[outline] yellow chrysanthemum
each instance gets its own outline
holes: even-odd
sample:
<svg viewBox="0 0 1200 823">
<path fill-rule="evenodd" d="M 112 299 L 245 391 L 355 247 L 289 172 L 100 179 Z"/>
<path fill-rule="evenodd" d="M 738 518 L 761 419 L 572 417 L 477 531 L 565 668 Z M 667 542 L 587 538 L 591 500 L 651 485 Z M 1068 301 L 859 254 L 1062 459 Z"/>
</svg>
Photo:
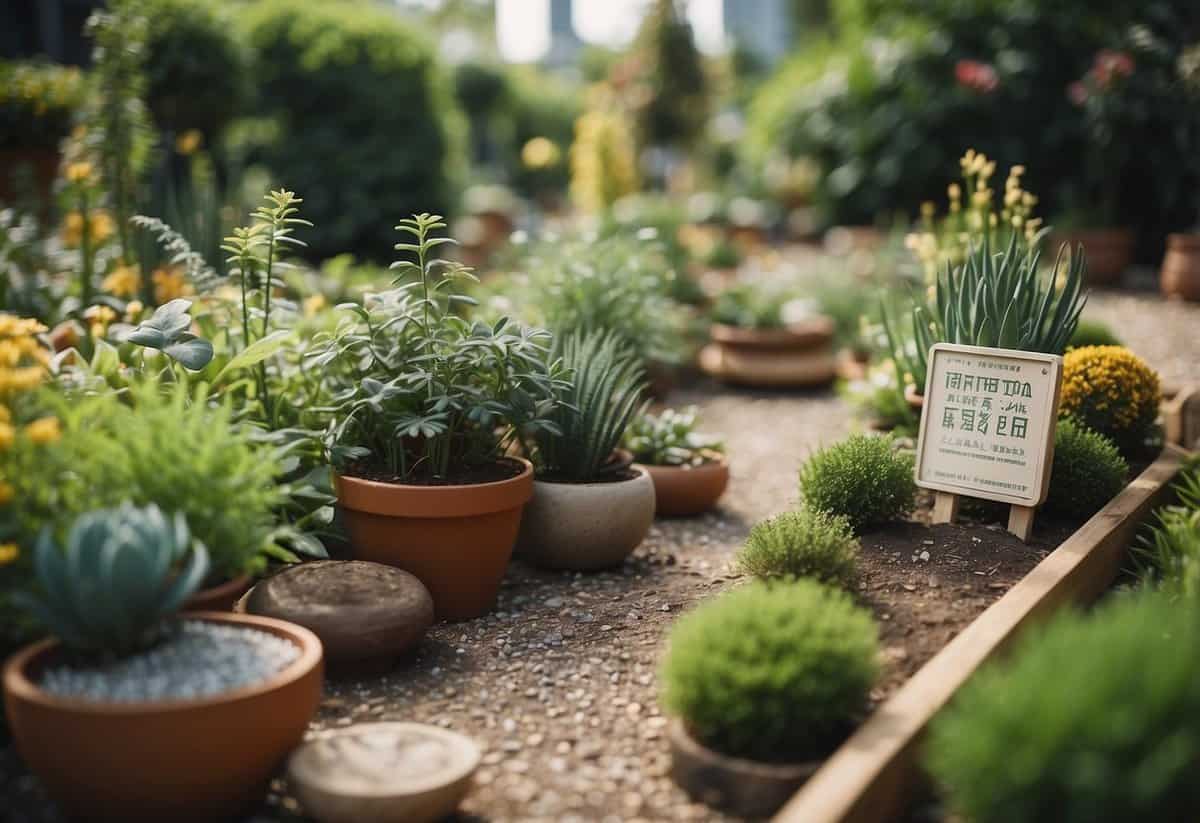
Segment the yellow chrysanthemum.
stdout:
<svg viewBox="0 0 1200 823">
<path fill-rule="evenodd" d="M 171 300 L 191 294 L 192 290 L 186 279 L 184 271 L 179 267 L 156 269 L 152 275 L 154 286 L 155 301 L 161 305 Z"/>
<path fill-rule="evenodd" d="M 55 417 L 45 417 L 34 421 L 25 426 L 24 431 L 25 435 L 36 445 L 44 445 L 57 442 L 62 436 L 60 421 Z"/>
<path fill-rule="evenodd" d="M 1085 425 L 1124 444 L 1133 445 L 1147 434 L 1156 419 L 1161 399 L 1161 389 L 1157 373 L 1129 350 L 1119 346 L 1090 346 L 1071 350 L 1064 356 L 1063 379 L 1060 413 L 1077 419 Z"/>
<path fill-rule="evenodd" d="M 180 134 L 176 139 L 175 147 L 178 154 L 187 156 L 193 154 L 200 149 L 203 143 L 203 135 L 198 129 L 190 129 Z"/>
<path fill-rule="evenodd" d="M 303 312 L 306 317 L 310 317 L 314 316 L 328 304 L 323 294 L 314 294 L 304 299 L 303 304 Z"/>
<path fill-rule="evenodd" d="M 73 183 L 80 183 L 85 182 L 93 175 L 93 167 L 91 163 L 83 161 L 68 163 L 65 173 L 67 180 Z"/>
<path fill-rule="evenodd" d="M 102 289 L 117 297 L 131 297 L 137 293 L 141 285 L 141 280 L 139 268 L 133 265 L 119 265 L 109 274 L 105 278 L 102 283 Z"/>
<path fill-rule="evenodd" d="M 531 139 L 524 144 L 521 151 L 521 159 L 524 166 L 531 169 L 542 169 L 555 166 L 560 162 L 561 152 L 557 144 L 545 137 L 539 136 Z"/>
<path fill-rule="evenodd" d="M 2 422 L 0 425 L 0 451 L 5 451 L 11 448 L 15 440 L 15 429 L 9 422 Z"/>
</svg>

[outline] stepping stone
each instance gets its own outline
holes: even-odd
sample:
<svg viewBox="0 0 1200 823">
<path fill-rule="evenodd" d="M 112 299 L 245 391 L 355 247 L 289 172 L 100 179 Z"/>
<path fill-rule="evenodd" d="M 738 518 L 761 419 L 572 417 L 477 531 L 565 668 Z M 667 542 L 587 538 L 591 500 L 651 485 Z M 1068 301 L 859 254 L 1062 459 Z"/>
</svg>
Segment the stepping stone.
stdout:
<svg viewBox="0 0 1200 823">
<path fill-rule="evenodd" d="M 362 561 L 324 561 L 297 563 L 258 583 L 241 602 L 246 613 L 281 619 L 306 627 L 318 636 L 324 646 L 326 660 L 332 665 L 386 665 L 418 644 L 434 620 L 433 599 L 425 587 L 413 574 L 387 565 Z"/>
<path fill-rule="evenodd" d="M 470 789 L 472 775 L 480 762 L 481 751 L 473 741 L 459 734 L 433 726 L 401 722 L 363 723 L 324 733 L 297 749 L 291 756 L 288 767 L 289 784 L 309 815 L 324 823 L 423 823 L 439 820 L 453 813 Z"/>
</svg>

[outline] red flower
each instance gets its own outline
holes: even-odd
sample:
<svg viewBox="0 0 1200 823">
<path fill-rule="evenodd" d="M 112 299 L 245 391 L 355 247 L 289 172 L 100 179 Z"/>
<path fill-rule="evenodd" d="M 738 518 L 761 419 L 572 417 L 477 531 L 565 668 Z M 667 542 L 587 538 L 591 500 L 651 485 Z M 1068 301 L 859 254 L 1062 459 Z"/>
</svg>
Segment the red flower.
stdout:
<svg viewBox="0 0 1200 823">
<path fill-rule="evenodd" d="M 1096 54 L 1089 75 L 1098 87 L 1102 89 L 1107 89 L 1115 78 L 1121 78 L 1128 77 L 1134 71 L 1135 65 L 1133 58 L 1128 53 L 1104 49 Z"/>
<path fill-rule="evenodd" d="M 1076 81 L 1070 84 L 1067 89 L 1067 96 L 1072 103 L 1077 106 L 1081 106 L 1085 104 L 1088 98 L 1088 90 L 1086 86 L 1083 82 Z"/>
<path fill-rule="evenodd" d="M 958 84 L 973 91 L 985 94 L 991 93 L 999 86 L 998 76 L 994 68 L 989 64 L 975 60 L 961 59 L 955 64 L 955 77 Z"/>
</svg>

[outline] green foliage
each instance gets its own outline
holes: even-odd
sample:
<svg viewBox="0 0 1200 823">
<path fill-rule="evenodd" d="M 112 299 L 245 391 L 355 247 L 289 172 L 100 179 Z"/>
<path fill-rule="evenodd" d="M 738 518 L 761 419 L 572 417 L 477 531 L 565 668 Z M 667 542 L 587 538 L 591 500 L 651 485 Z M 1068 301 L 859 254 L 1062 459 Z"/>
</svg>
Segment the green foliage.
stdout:
<svg viewBox="0 0 1200 823">
<path fill-rule="evenodd" d="M 724 446 L 718 438 L 707 436 L 695 430 L 698 411 L 694 405 L 683 409 L 665 409 L 659 414 L 644 413 L 633 420 L 626 433 L 624 445 L 633 455 L 636 462 L 658 466 L 697 466 L 722 460 L 724 456 Z"/>
<path fill-rule="evenodd" d="M 306 212 L 317 226 L 309 240 L 313 256 L 322 258 L 349 251 L 374 259 L 386 259 L 393 241 L 378 215 L 413 213 L 420 207 L 447 207 L 453 202 L 453 182 L 461 157 L 462 119 L 430 46 L 420 34 L 393 13 L 370 4 L 348 0 L 298 4 L 288 0 L 260 0 L 239 15 L 256 55 L 254 74 L 259 95 L 255 109 L 274 121 L 273 138 L 253 153 L 278 178 L 307 193 Z"/>
<path fill-rule="evenodd" d="M 791 762 L 824 758 L 866 707 L 868 695 L 878 675 L 878 629 L 867 611 L 855 605 L 850 596 L 807 579 L 773 586 L 754 582 L 699 606 L 674 626 L 661 672 L 664 708 L 682 719 L 689 732 L 702 743 L 728 755 Z"/>
<path fill-rule="evenodd" d="M 194 129 L 200 131 L 209 145 L 218 141 L 231 119 L 241 112 L 247 100 L 250 56 L 233 27 L 227 8 L 213 0 L 141 0 L 147 18 L 145 71 L 146 79 L 146 102 L 158 128 L 172 136 Z"/>
<path fill-rule="evenodd" d="M 737 559 L 738 566 L 745 572 L 761 579 L 805 577 L 849 590 L 854 584 L 857 573 L 856 561 L 860 545 L 846 517 L 801 507 L 798 511 L 787 512 L 756 524 L 752 529 Z"/>
<path fill-rule="evenodd" d="M 72 118 L 83 102 L 85 87 L 84 74 L 76 67 L 65 67 L 47 63 L 16 61 L 0 61 L 0 149 L 41 148 L 55 150 L 58 143 L 70 130 Z"/>
<path fill-rule="evenodd" d="M 1160 508 L 1155 514 L 1155 521 L 1140 535 L 1135 549 L 1140 577 L 1145 584 L 1161 586 L 1167 592 L 1192 598 L 1200 593 L 1200 462 L 1193 460 L 1183 470 L 1173 489 L 1177 498 L 1173 504 Z"/>
<path fill-rule="evenodd" d="M 1058 421 L 1055 433 L 1055 449 L 1048 495 L 1044 505 L 1045 510 L 1079 520 L 1085 520 L 1099 510 L 1123 488 L 1130 469 L 1114 443 L 1106 437 L 1069 418 Z"/>
<path fill-rule="evenodd" d="M 333 333 L 318 332 L 305 359 L 305 368 L 325 373 L 332 396 L 325 439 L 333 464 L 342 469 L 361 462 L 387 471 L 400 480 L 452 479 L 459 471 L 498 460 L 517 439 L 526 440 L 552 424 L 548 421 L 565 386 L 561 364 L 549 362 L 550 334 L 544 330 L 521 327 L 504 316 L 492 324 L 468 320 L 454 311 L 475 301 L 454 289 L 458 283 L 475 279 L 468 267 L 436 257 L 435 249 L 454 240 L 434 234 L 446 226 L 439 215 L 419 214 L 395 227 L 413 242 L 395 243 L 395 249 L 412 258 L 392 264 L 399 271 L 393 289 L 373 296 L 366 305 L 344 304 L 338 307 L 350 313 Z"/>
<path fill-rule="evenodd" d="M 896 451 L 892 438 L 855 433 L 839 443 L 820 449 L 812 455 L 800 470 L 800 489 L 806 506 L 832 514 L 845 516 L 856 531 L 901 518 L 911 511 L 914 505 L 916 489 L 913 473 L 914 463 L 912 455 Z"/>
<path fill-rule="evenodd" d="M 691 29 L 677 0 L 656 0 L 644 19 L 635 44 L 635 51 L 642 72 L 638 79 L 646 90 L 635 109 L 642 141 L 651 144 L 691 144 L 703 130 L 708 114 L 707 82 L 701 57 L 694 43 Z"/>
<path fill-rule="evenodd" d="M 1067 349 L 1081 348 L 1089 346 L 1122 346 L 1121 342 L 1107 325 L 1101 322 L 1080 318 L 1075 331 L 1068 340 Z"/>
<path fill-rule="evenodd" d="M 610 459 L 642 405 L 641 398 L 646 386 L 642 367 L 636 355 L 614 333 L 597 330 L 586 333 L 577 331 L 557 343 L 555 353 L 571 376 L 546 424 L 533 435 L 538 474 L 548 479 L 570 482 L 592 482 L 603 478 L 605 474 L 624 466 Z"/>
<path fill-rule="evenodd" d="M 1200 803 L 1200 784 L 1195 779 L 1195 764 L 1200 758 L 1200 658 L 1191 652 L 1200 642 L 1200 617 L 1194 604 L 1157 596 L 1116 597 L 1089 616 L 1070 611 L 1056 618 L 1049 627 L 1023 638 L 1009 661 L 988 667 L 974 677 L 933 724 L 926 748 L 929 769 L 943 786 L 954 809 L 976 823 L 1123 823 L 1134 820 L 1184 821 L 1192 819 Z"/>
<path fill-rule="evenodd" d="M 779 328 L 784 325 L 783 308 L 793 297 L 789 290 L 777 288 L 761 283 L 738 283 L 727 288 L 719 293 L 713 303 L 711 315 L 715 322 L 750 329 L 762 329 Z"/>
<path fill-rule="evenodd" d="M 36 550 L 36 570 L 42 596 L 25 596 L 19 601 L 45 629 L 56 635 L 65 647 L 73 652 L 111 657 L 125 656 L 147 647 L 160 637 L 166 619 L 173 615 L 204 580 L 208 570 L 208 554 L 203 544 L 192 540 L 185 518 L 179 512 L 168 518 L 155 504 L 141 509 L 125 502 L 118 508 L 93 511 L 80 516 L 71 527 L 65 548 L 59 546 L 49 531 L 43 533 Z"/>
<path fill-rule="evenodd" d="M 1067 258 L 1060 252 L 1053 271 L 1065 273 L 1064 284 L 1059 288 L 1054 274 L 1040 271 L 1040 250 L 1012 235 L 1004 252 L 994 254 L 986 232 L 981 242 L 971 248 L 962 267 L 947 265 L 939 275 L 933 295 L 913 307 L 911 315 L 911 338 L 902 337 L 898 322 L 883 318 L 897 367 L 913 377 L 918 392 L 924 394 L 928 352 L 933 343 L 942 342 L 1057 354 L 1064 353 L 1088 297 L 1082 288 L 1085 266 L 1082 251 Z"/>
</svg>

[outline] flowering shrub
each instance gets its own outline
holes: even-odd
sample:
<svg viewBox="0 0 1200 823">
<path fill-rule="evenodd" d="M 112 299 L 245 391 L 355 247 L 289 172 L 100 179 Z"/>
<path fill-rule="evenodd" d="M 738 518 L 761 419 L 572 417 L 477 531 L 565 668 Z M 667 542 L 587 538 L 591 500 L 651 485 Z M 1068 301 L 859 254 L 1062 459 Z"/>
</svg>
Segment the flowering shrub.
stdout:
<svg viewBox="0 0 1200 823">
<path fill-rule="evenodd" d="M 619 110 L 611 106 L 593 108 L 581 116 L 576 123 L 575 140 L 570 149 L 571 183 L 571 195 L 584 211 L 602 212 L 608 209 L 620 198 L 637 190 L 639 184 L 636 149 L 632 125 Z"/>
<path fill-rule="evenodd" d="M 1138 447 L 1146 438 L 1155 422 L 1161 400 L 1161 391 L 1157 373 L 1142 360 L 1127 349 L 1117 346 L 1091 346 L 1070 350 L 1064 357 L 1060 416 L 1075 418 L 1086 426 L 1111 438 L 1124 450 Z"/>
</svg>

